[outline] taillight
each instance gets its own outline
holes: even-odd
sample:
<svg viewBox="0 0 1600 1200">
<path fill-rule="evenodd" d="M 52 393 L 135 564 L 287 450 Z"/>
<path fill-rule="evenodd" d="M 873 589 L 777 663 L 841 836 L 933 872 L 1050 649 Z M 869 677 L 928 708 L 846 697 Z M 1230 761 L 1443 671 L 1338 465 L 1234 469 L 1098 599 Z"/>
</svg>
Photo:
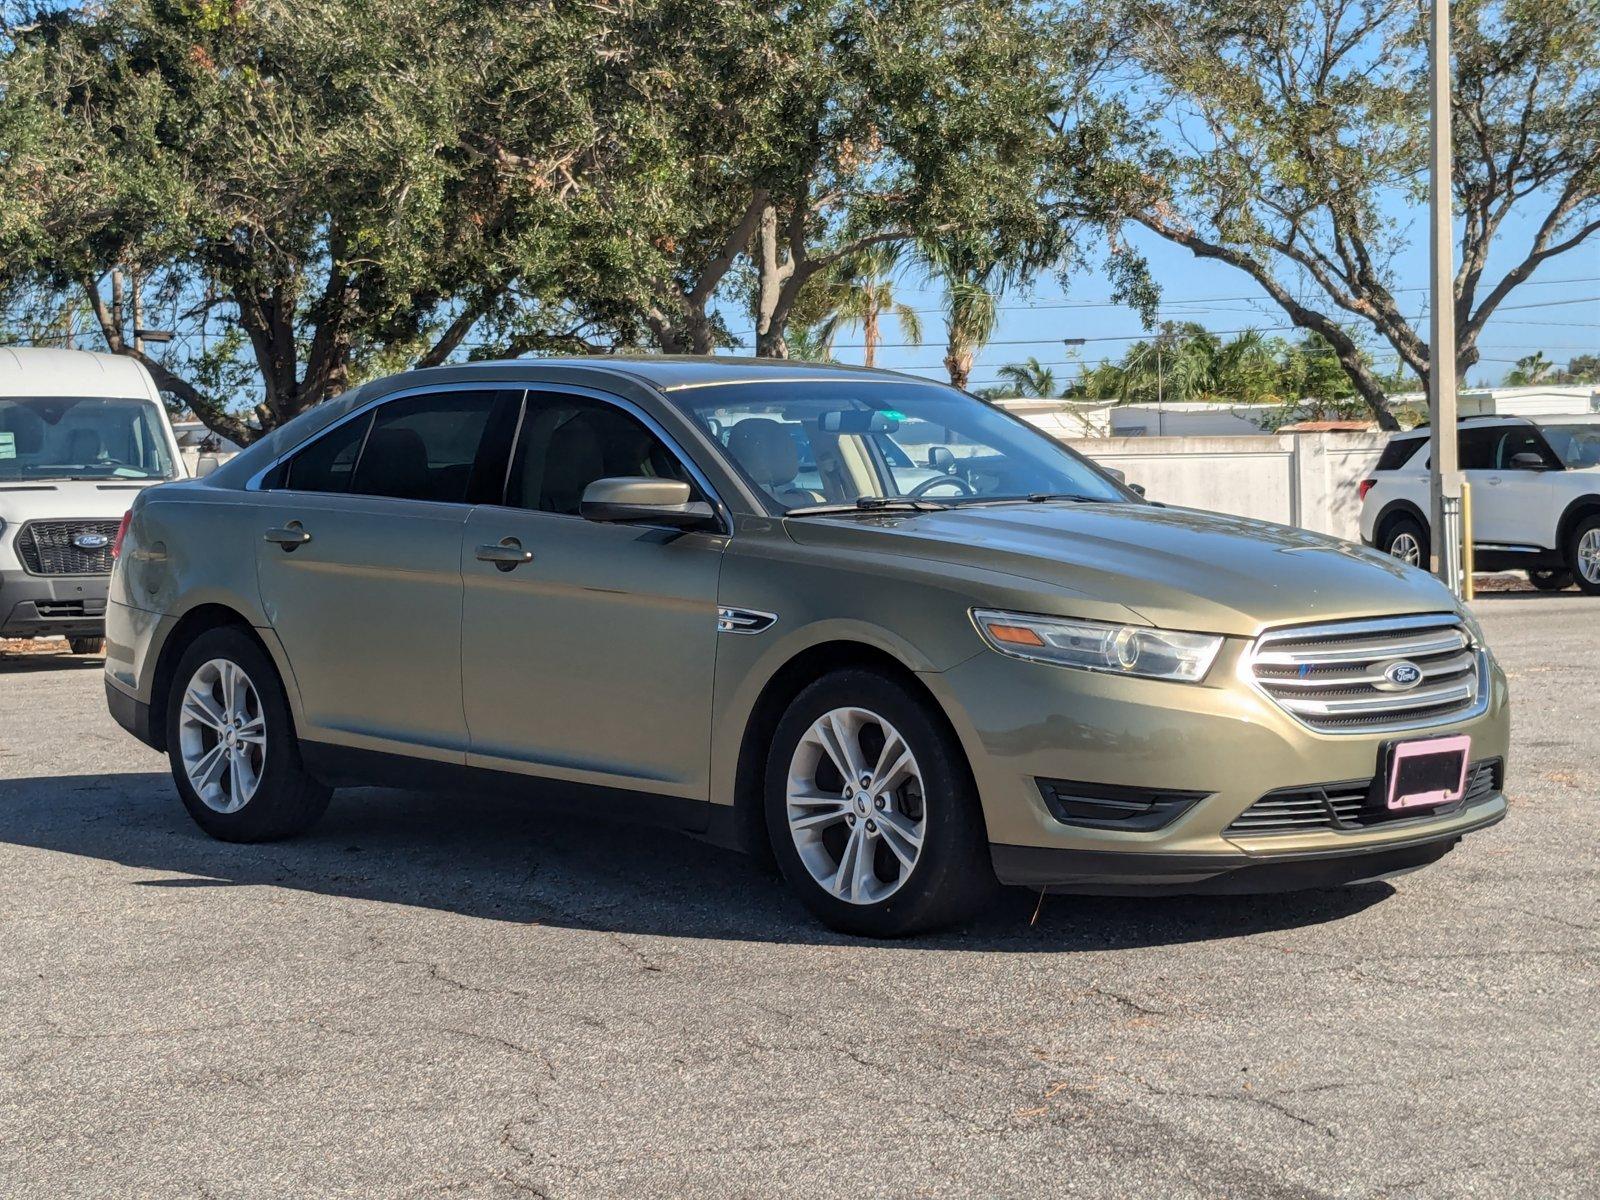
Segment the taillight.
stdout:
<svg viewBox="0 0 1600 1200">
<path fill-rule="evenodd" d="M 125 537 L 131 525 L 132 513 L 130 509 L 123 514 L 111 548 L 111 554 L 113 559 L 119 558 L 121 553 Z"/>
<path fill-rule="evenodd" d="M 1358 489 L 1358 498 L 1364 501 L 1368 493 L 1377 481 L 1374 479 L 1366 479 L 1360 482 Z"/>
</svg>

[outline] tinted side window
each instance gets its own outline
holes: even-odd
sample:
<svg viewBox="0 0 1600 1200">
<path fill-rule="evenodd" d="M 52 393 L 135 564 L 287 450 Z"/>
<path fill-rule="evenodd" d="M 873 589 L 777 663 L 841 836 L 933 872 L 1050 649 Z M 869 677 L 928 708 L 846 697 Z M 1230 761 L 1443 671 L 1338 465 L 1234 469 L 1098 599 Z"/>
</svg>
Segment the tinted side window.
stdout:
<svg viewBox="0 0 1600 1200">
<path fill-rule="evenodd" d="M 1481 429 L 1461 430 L 1458 435 L 1458 468 L 1462 470 L 1489 469 L 1492 465 L 1495 444 L 1499 430 Z"/>
<path fill-rule="evenodd" d="M 514 451 L 507 481 L 506 503 L 511 506 L 577 516 L 583 491 L 597 479 L 622 476 L 646 476 L 688 481 L 693 501 L 706 499 L 678 457 L 634 416 L 612 405 L 582 397 L 529 395 L 520 437 Z"/>
<path fill-rule="evenodd" d="M 428 501 L 465 503 L 499 392 L 485 391 L 450 391 L 413 396 L 386 404 L 377 409 L 350 486 L 351 493 Z"/>
<path fill-rule="evenodd" d="M 1409 461 L 1426 439 L 1416 438 L 1395 438 L 1387 444 L 1380 457 L 1376 469 L 1380 471 L 1398 470 Z"/>
<path fill-rule="evenodd" d="M 1512 461 L 1517 454 L 1526 453 L 1535 454 L 1549 466 L 1556 466 L 1553 457 L 1548 451 L 1544 440 L 1536 430 L 1524 427 L 1508 429 L 1497 441 L 1493 465 L 1501 469 L 1517 469 Z"/>
<path fill-rule="evenodd" d="M 358 457 L 371 422 L 370 414 L 341 425 L 300 452 L 287 464 L 282 487 L 301 491 L 347 493 Z"/>
</svg>

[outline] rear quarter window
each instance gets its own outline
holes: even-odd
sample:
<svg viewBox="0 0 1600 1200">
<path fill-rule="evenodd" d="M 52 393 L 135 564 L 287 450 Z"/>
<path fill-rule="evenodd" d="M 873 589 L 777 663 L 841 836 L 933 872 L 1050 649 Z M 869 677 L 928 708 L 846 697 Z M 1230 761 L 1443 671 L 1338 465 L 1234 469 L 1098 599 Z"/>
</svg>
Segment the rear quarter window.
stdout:
<svg viewBox="0 0 1600 1200">
<path fill-rule="evenodd" d="M 1379 471 L 1391 471 L 1398 470 L 1411 460 L 1417 451 L 1424 443 L 1425 439 L 1415 438 L 1397 439 L 1390 441 L 1383 451 L 1375 469 Z"/>
</svg>

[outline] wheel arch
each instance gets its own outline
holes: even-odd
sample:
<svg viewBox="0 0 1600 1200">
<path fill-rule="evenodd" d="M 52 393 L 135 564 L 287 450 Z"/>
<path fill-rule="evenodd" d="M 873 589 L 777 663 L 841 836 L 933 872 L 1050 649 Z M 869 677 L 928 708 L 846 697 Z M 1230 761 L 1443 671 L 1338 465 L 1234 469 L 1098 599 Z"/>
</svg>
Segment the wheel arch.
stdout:
<svg viewBox="0 0 1600 1200">
<path fill-rule="evenodd" d="M 1554 549 L 1564 556 L 1566 552 L 1567 543 L 1577 525 L 1588 516 L 1600 515 L 1600 494 L 1587 494 L 1576 498 L 1567 505 L 1557 524 Z"/>
<path fill-rule="evenodd" d="M 277 657 L 244 615 L 229 606 L 219 603 L 202 603 L 185 612 L 165 637 L 158 653 L 150 690 L 150 733 L 154 748 L 165 753 L 167 747 L 167 710 L 169 697 L 178 664 L 187 648 L 201 635 L 215 629 L 226 627 L 236 628 L 252 639 L 276 665 Z"/>
<path fill-rule="evenodd" d="M 893 679 L 926 704 L 961 753 L 960 765 L 972 776 L 967 748 L 939 699 L 910 666 L 885 649 L 862 641 L 838 639 L 816 643 L 792 655 L 769 676 L 748 713 L 736 758 L 732 794 L 732 839 L 738 847 L 766 865 L 772 863 L 772 851 L 763 809 L 765 775 L 774 732 L 785 711 L 804 688 L 828 673 L 849 668 L 867 668 Z"/>
<path fill-rule="evenodd" d="M 1398 498 L 1388 502 L 1379 512 L 1373 524 L 1373 540 L 1375 545 L 1381 549 L 1387 533 L 1396 519 L 1403 516 L 1412 518 L 1420 524 L 1424 533 L 1431 536 L 1429 521 L 1418 505 L 1408 499 Z"/>
</svg>

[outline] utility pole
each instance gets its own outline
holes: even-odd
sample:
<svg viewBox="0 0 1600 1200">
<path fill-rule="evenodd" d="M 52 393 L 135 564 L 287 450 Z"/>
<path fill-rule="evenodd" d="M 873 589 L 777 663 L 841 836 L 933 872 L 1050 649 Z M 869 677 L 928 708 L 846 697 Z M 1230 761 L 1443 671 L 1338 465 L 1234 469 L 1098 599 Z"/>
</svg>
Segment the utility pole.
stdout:
<svg viewBox="0 0 1600 1200">
<path fill-rule="evenodd" d="M 1450 0 L 1432 0 L 1430 40 L 1431 130 L 1430 197 L 1431 253 L 1430 356 L 1430 473 L 1432 570 L 1458 596 L 1462 594 L 1461 559 L 1461 477 L 1458 464 L 1456 346 L 1452 209 L 1453 185 L 1450 22 Z"/>
</svg>

